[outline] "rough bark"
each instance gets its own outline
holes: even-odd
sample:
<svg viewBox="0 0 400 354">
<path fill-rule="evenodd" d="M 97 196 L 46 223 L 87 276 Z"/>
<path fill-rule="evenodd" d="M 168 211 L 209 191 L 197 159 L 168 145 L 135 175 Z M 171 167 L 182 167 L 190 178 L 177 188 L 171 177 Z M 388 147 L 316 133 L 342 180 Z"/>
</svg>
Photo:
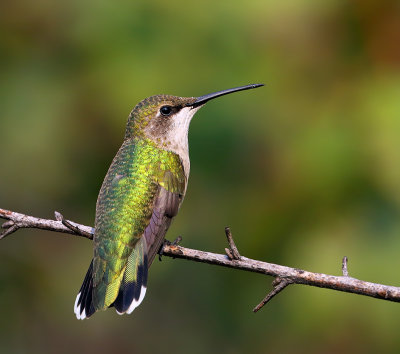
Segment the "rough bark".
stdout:
<svg viewBox="0 0 400 354">
<path fill-rule="evenodd" d="M 247 258 L 240 255 L 228 227 L 225 231 L 228 241 L 229 248 L 225 249 L 226 255 L 191 249 L 180 246 L 176 242 L 171 244 L 165 244 L 162 251 L 163 256 L 178 258 L 259 273 L 274 277 L 273 288 L 267 295 L 252 311 L 256 312 L 275 296 L 291 284 L 300 284 L 357 294 L 400 303 L 400 288 L 392 286 L 368 282 L 348 276 L 347 257 L 342 259 L 342 276 L 337 276 L 303 270 Z M 60 213 L 55 212 L 55 220 L 43 219 L 7 210 L 0 209 L 0 217 L 8 220 L 1 225 L 4 230 L 0 235 L 0 240 L 21 228 L 37 228 L 45 230 L 60 232 L 92 239 L 94 228 L 66 220 Z"/>
</svg>

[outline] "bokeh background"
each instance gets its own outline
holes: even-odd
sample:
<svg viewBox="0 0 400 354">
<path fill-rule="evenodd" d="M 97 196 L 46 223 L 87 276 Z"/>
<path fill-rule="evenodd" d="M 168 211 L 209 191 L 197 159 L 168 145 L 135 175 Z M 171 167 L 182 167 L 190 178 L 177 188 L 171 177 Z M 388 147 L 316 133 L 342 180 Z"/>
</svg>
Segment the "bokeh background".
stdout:
<svg viewBox="0 0 400 354">
<path fill-rule="evenodd" d="M 63 213 L 69 219 L 92 225 L 97 194 L 108 166 L 122 141 L 126 119 L 133 106 L 143 98 L 158 93 L 193 96 L 250 83 L 264 82 L 267 86 L 212 101 L 193 119 L 189 136 L 192 170 L 185 202 L 167 237 L 171 239 L 182 234 L 184 246 L 222 253 L 225 246 L 224 226 L 230 225 L 241 253 L 248 257 L 330 274 L 340 274 L 341 257 L 348 256 L 350 275 L 369 281 L 400 286 L 400 7 L 398 1 L 329 1 L 204 0 L 200 2 L 164 1 L 93 1 L 8 0 L 0 2 L 0 207 L 52 219 L 54 209 Z M 393 303 L 310 287 L 292 286 L 255 315 L 250 311 L 270 289 L 271 277 L 167 258 L 152 266 L 146 300 L 131 316 L 117 316 L 113 310 L 99 313 L 87 321 L 76 321 L 72 307 L 92 255 L 90 241 L 38 230 L 22 230 L 0 242 L 0 353 L 9 353 L 259 353 L 398 353 L 400 349 L 400 305 Z"/>
</svg>

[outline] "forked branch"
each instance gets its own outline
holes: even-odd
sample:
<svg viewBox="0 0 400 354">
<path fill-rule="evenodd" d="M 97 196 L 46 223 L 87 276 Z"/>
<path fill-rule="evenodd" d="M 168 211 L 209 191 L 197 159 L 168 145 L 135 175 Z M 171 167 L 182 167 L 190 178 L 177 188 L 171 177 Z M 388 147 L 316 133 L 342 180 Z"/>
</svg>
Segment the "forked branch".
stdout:
<svg viewBox="0 0 400 354">
<path fill-rule="evenodd" d="M 396 287 L 363 281 L 349 276 L 347 266 L 348 260 L 345 256 L 342 261 L 342 276 L 338 276 L 309 272 L 304 270 L 260 261 L 247 258 L 240 255 L 236 246 L 229 228 L 225 229 L 229 247 L 225 249 L 226 255 L 219 254 L 186 248 L 173 243 L 164 245 L 163 255 L 174 258 L 179 258 L 258 273 L 275 277 L 273 288 L 253 311 L 256 312 L 275 296 L 291 284 L 300 284 L 363 295 L 390 301 L 400 302 L 400 288 Z M 4 230 L 0 235 L 0 239 L 10 235 L 21 228 L 35 228 L 66 233 L 77 236 L 93 239 L 94 229 L 65 219 L 60 213 L 55 212 L 55 220 L 38 218 L 0 208 L 0 217 L 8 220 L 1 225 Z"/>
</svg>

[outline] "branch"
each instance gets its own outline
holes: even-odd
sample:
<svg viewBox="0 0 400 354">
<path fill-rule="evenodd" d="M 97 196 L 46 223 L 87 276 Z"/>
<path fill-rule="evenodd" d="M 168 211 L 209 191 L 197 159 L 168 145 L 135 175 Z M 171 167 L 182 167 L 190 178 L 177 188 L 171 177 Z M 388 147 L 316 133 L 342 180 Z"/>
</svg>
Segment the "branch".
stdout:
<svg viewBox="0 0 400 354">
<path fill-rule="evenodd" d="M 189 260 L 259 273 L 275 277 L 273 284 L 273 290 L 252 310 L 256 312 L 275 296 L 291 284 L 300 284 L 368 296 L 390 301 L 400 302 L 400 288 L 396 287 L 363 281 L 349 276 L 347 266 L 348 260 L 345 256 L 342 261 L 342 276 L 337 276 L 311 272 L 295 268 L 254 260 L 241 256 L 238 251 L 229 228 L 224 229 L 230 246 L 226 250 L 227 255 L 218 254 L 182 247 L 174 243 L 164 245 L 162 252 L 164 256 Z M 43 219 L 7 210 L 0 209 L 0 217 L 8 220 L 1 227 L 5 229 L 0 235 L 0 240 L 21 228 L 35 228 L 66 233 L 77 236 L 93 239 L 94 228 L 63 219 L 65 218 L 59 213 L 55 211 L 55 220 Z"/>
<path fill-rule="evenodd" d="M 26 215 L 24 214 L 2 209 L 0 207 L 0 218 L 8 219 L 9 221 L 3 223 L 2 228 L 6 230 L 0 233 L 0 240 L 11 234 L 21 228 L 35 228 L 72 234 L 72 235 L 85 237 L 93 240 L 93 235 L 94 231 L 93 228 L 75 223 L 64 219 L 62 215 L 56 211 L 55 216 L 56 220 L 44 219 Z"/>
</svg>

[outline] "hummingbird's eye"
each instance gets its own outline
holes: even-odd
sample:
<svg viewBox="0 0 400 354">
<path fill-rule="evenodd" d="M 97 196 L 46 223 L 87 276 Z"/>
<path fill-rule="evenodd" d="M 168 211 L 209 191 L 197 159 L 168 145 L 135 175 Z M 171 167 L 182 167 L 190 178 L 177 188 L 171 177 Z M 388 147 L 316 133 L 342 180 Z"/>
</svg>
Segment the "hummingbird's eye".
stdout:
<svg viewBox="0 0 400 354">
<path fill-rule="evenodd" d="M 171 115 L 171 114 L 173 110 L 171 106 L 169 106 L 165 105 L 167 106 L 162 106 L 160 109 L 160 111 L 163 116 L 167 116 Z"/>
</svg>

